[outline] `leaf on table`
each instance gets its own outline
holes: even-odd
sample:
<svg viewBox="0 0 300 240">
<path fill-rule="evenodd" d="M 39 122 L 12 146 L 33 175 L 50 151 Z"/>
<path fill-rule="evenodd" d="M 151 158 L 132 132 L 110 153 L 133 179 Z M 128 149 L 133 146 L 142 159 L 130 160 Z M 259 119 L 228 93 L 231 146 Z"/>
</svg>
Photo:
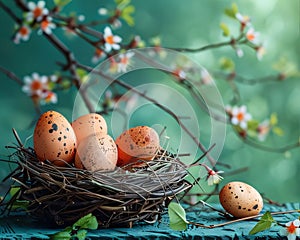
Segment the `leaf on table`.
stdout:
<svg viewBox="0 0 300 240">
<path fill-rule="evenodd" d="M 169 216 L 170 226 L 173 230 L 182 231 L 187 229 L 187 226 L 188 222 L 186 219 L 186 213 L 185 211 L 179 203 L 171 202 L 168 207 L 168 212 Z"/>
<path fill-rule="evenodd" d="M 77 239 L 80 240 L 84 240 L 85 239 L 87 234 L 87 230 L 79 230 L 77 234 L 76 235 Z"/>
<path fill-rule="evenodd" d="M 50 235 L 50 239 L 55 240 L 67 240 L 71 239 L 71 235 L 70 232 L 66 231 L 62 231 L 60 232 L 59 232 L 51 236 Z"/>
<path fill-rule="evenodd" d="M 91 213 L 81 218 L 76 222 L 74 223 L 73 227 L 79 227 L 83 229 L 87 229 L 96 230 L 98 227 L 98 222 L 95 216 L 94 217 Z"/>
<path fill-rule="evenodd" d="M 257 233 L 268 229 L 271 228 L 272 224 L 277 222 L 273 219 L 273 218 L 270 212 L 268 210 L 261 218 L 259 222 L 255 225 L 249 233 L 251 235 L 252 235 Z"/>
</svg>

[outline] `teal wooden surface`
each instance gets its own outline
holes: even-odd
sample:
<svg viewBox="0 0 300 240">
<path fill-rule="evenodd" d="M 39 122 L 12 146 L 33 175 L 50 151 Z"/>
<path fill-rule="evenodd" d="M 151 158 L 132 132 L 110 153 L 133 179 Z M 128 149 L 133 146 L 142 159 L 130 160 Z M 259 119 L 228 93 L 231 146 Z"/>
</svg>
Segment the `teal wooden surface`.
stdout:
<svg viewBox="0 0 300 240">
<path fill-rule="evenodd" d="M 101 229 L 88 232 L 88 239 L 285 239 L 279 235 L 280 226 L 275 226 L 270 230 L 262 232 L 252 236 L 248 234 L 257 221 L 253 220 L 240 222 L 228 225 L 223 227 L 210 229 L 202 228 L 198 228 L 190 225 L 187 231 L 172 231 L 169 227 L 167 213 L 162 218 L 161 222 L 152 225 L 146 224 L 142 224 L 134 225 L 133 228 L 121 228 Z M 61 229 L 42 225 L 41 223 L 33 221 L 29 216 L 9 216 L 9 217 L 0 217 L 0 239 L 49 239 L 49 235 L 60 231 Z M 210 209 L 201 207 L 199 208 L 194 208 L 187 212 L 187 220 L 209 225 L 226 222 L 226 219 Z M 263 212 L 269 210 L 273 212 L 278 211 L 284 211 L 288 210 L 299 209 L 300 205 L 299 203 L 289 203 L 282 207 L 267 205 L 264 207 Z M 299 213 L 276 216 L 275 219 L 284 223 L 299 217 Z M 218 205 L 213 205 L 216 207 L 221 207 Z"/>
</svg>

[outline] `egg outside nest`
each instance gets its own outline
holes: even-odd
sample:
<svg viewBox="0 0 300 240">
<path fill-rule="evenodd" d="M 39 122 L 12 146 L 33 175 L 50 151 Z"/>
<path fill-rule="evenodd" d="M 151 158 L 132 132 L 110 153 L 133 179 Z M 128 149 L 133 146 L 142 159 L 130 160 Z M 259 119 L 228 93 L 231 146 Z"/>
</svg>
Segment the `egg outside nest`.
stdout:
<svg viewBox="0 0 300 240">
<path fill-rule="evenodd" d="M 226 211 L 236 218 L 240 218 L 253 216 L 258 215 L 261 211 L 263 207 L 263 200 L 259 192 L 254 188 L 248 184 L 241 182 L 230 182 L 224 186 L 221 190 L 219 194 L 219 199 L 221 204 Z"/>
</svg>

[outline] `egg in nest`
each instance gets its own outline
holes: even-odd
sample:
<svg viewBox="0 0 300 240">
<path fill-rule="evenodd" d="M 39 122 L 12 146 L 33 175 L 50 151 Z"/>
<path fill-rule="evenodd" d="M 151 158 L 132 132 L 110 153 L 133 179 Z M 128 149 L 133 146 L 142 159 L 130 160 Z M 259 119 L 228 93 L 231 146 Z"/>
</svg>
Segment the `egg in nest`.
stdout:
<svg viewBox="0 0 300 240">
<path fill-rule="evenodd" d="M 75 167 L 80 168 L 84 168 L 90 171 L 107 170 L 114 170 L 116 166 L 118 155 L 117 147 L 113 139 L 108 135 L 104 135 L 97 133 L 99 134 L 90 135 L 82 140 L 79 144 L 78 147 L 75 159 Z"/>
<path fill-rule="evenodd" d="M 107 125 L 105 120 L 100 114 L 94 113 L 90 113 L 85 115 L 81 116 L 72 122 L 72 126 L 76 136 L 78 144 L 85 138 L 91 135 L 100 134 L 106 135 L 107 133 Z"/>
<path fill-rule="evenodd" d="M 117 166 L 124 166 L 129 164 L 134 163 L 140 159 L 145 160 L 149 160 L 153 159 L 160 147 L 159 137 L 157 133 L 153 128 L 146 126 L 136 126 L 138 127 L 131 128 L 125 131 L 116 139 L 116 143 L 118 148 L 118 159 Z"/>
<path fill-rule="evenodd" d="M 33 139 L 34 143 L 34 149 L 37 156 L 40 161 L 48 160 L 52 162 L 56 165 L 61 166 L 65 165 L 65 162 L 70 163 L 74 160 L 75 155 L 76 151 L 77 143 L 75 134 L 71 125 L 65 117 L 61 114 L 55 111 L 47 111 L 41 115 L 36 124 L 34 131 Z"/>
</svg>

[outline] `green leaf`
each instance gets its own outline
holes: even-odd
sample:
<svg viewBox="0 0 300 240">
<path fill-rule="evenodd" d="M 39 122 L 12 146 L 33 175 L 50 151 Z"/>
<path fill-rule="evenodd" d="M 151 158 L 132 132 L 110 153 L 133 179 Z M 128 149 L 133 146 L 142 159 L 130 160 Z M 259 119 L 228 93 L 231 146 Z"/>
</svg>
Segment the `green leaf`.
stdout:
<svg viewBox="0 0 300 240">
<path fill-rule="evenodd" d="M 91 213 L 81 218 L 76 222 L 75 222 L 73 226 L 74 228 L 79 227 L 81 228 L 94 230 L 98 228 L 98 222 L 95 216 L 94 217 Z"/>
<path fill-rule="evenodd" d="M 170 227 L 174 230 L 180 231 L 185 230 L 187 229 L 187 225 L 188 223 L 186 219 L 186 215 L 185 211 L 179 203 L 171 202 L 168 207 L 169 220 L 170 222 Z"/>
<path fill-rule="evenodd" d="M 23 200 L 18 200 L 14 201 L 14 202 L 11 209 L 14 210 L 18 209 L 22 209 L 27 210 L 27 209 L 29 205 L 29 201 Z"/>
<path fill-rule="evenodd" d="M 70 231 L 69 231 L 63 230 L 65 231 L 62 231 L 53 235 L 50 236 L 50 239 L 55 240 L 67 240 L 71 239 L 72 235 L 71 237 Z"/>
<path fill-rule="evenodd" d="M 236 15 L 238 12 L 238 8 L 236 4 L 234 2 L 231 7 L 232 8 L 228 8 L 224 10 L 224 13 L 229 17 L 236 19 Z"/>
<path fill-rule="evenodd" d="M 12 197 L 19 192 L 20 188 L 20 187 L 13 186 L 10 188 L 10 192 L 9 192 L 11 197 Z"/>
<path fill-rule="evenodd" d="M 259 122 L 258 121 L 253 119 L 254 120 L 249 120 L 247 123 L 248 130 L 249 129 L 256 131 L 257 127 L 259 126 Z"/>
<path fill-rule="evenodd" d="M 130 4 L 131 0 L 115 0 L 116 4 L 117 4 L 117 8 L 121 10 L 123 10 L 126 6 Z"/>
<path fill-rule="evenodd" d="M 73 0 L 53 0 L 55 5 L 61 7 L 61 8 L 65 6 L 71 2 Z"/>
<path fill-rule="evenodd" d="M 221 23 L 220 26 L 221 30 L 222 28 L 223 34 L 225 37 L 226 37 L 230 35 L 230 31 L 228 27 L 225 23 Z"/>
<path fill-rule="evenodd" d="M 84 240 L 86 238 L 87 232 L 86 230 L 79 230 L 77 234 L 76 233 L 76 237 L 79 239 L 77 240 Z"/>
<path fill-rule="evenodd" d="M 122 10 L 121 17 L 129 26 L 134 26 L 135 22 L 133 17 L 130 15 L 133 14 L 135 11 L 135 7 L 131 5 L 130 5 L 128 6 L 127 6 Z"/>
<path fill-rule="evenodd" d="M 273 219 L 273 218 L 270 212 L 268 210 L 261 218 L 259 222 L 255 225 L 249 233 L 251 235 L 252 235 L 257 233 L 268 229 L 271 228 L 272 224 L 277 222 Z"/>
<path fill-rule="evenodd" d="M 277 125 L 278 121 L 277 114 L 276 113 L 272 113 L 270 117 L 270 125 L 272 126 Z"/>
<path fill-rule="evenodd" d="M 273 127 L 272 130 L 275 134 L 279 136 L 283 136 L 284 135 L 284 131 L 279 127 Z"/>
<path fill-rule="evenodd" d="M 219 60 L 220 64 L 220 68 L 224 70 L 233 71 L 235 68 L 235 64 L 231 59 L 224 57 Z"/>
<path fill-rule="evenodd" d="M 78 75 L 81 81 L 81 83 L 85 83 L 88 79 L 88 72 L 82 69 L 77 68 L 76 71 L 76 72 Z"/>
</svg>

